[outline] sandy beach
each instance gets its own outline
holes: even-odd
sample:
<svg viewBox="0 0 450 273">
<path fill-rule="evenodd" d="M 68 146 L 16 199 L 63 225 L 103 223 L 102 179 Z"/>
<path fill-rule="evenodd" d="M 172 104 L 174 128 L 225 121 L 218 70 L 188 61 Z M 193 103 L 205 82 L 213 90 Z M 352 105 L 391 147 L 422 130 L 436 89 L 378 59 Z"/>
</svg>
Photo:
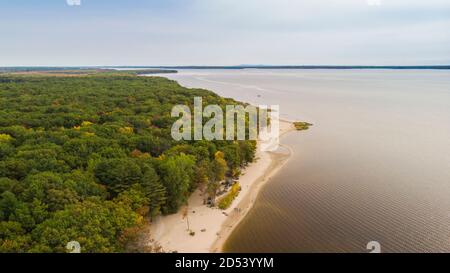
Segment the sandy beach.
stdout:
<svg viewBox="0 0 450 273">
<path fill-rule="evenodd" d="M 226 240 L 233 230 L 245 216 L 252 207 L 257 196 L 262 187 L 287 161 L 292 153 L 289 147 L 283 146 L 276 152 L 261 151 L 259 144 L 256 154 L 256 161 L 244 169 L 239 181 L 242 189 L 238 196 L 228 210 L 221 210 L 217 208 L 210 208 L 203 204 L 203 198 L 201 190 L 197 189 L 188 200 L 188 205 L 180 209 L 177 214 L 159 217 L 151 224 L 149 241 L 155 241 L 161 246 L 164 252 L 195 253 L 200 253 L 221 252 L 224 244 Z M 289 132 L 295 130 L 292 123 L 287 121 L 280 121 L 280 137 Z M 188 230 L 195 232 L 195 235 L 190 235 Z"/>
</svg>

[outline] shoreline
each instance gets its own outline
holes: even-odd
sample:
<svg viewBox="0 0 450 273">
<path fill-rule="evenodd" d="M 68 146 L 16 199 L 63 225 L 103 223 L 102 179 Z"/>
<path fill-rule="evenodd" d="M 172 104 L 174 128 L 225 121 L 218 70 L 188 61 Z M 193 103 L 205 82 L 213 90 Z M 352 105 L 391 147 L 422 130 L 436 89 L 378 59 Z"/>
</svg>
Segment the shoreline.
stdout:
<svg viewBox="0 0 450 273">
<path fill-rule="evenodd" d="M 148 244 L 158 243 L 165 252 L 194 253 L 214 253 L 221 252 L 226 241 L 232 232 L 244 218 L 253 206 L 258 195 L 265 184 L 282 168 L 292 155 L 292 151 L 288 146 L 280 144 L 280 147 L 287 150 L 287 153 L 279 152 L 269 152 L 260 150 L 260 144 L 258 141 L 256 156 L 256 160 L 243 170 L 243 173 L 238 180 L 241 186 L 241 191 L 229 208 L 225 210 L 221 210 L 217 208 L 210 208 L 203 204 L 203 196 L 200 188 L 195 190 L 188 200 L 188 205 L 183 207 L 175 214 L 157 217 L 154 222 L 150 224 L 150 236 L 147 238 Z M 286 134 L 295 130 L 294 126 L 292 122 L 280 119 L 280 139 Z M 196 233 L 191 236 L 187 230 L 191 230 Z"/>
<path fill-rule="evenodd" d="M 260 192 L 275 174 L 276 175 L 289 160 L 292 155 L 292 151 L 288 146 L 280 145 L 280 146 L 289 148 L 289 154 L 285 155 L 274 153 L 270 153 L 271 163 L 261 176 L 253 183 L 249 191 L 237 205 L 242 210 L 238 213 L 233 210 L 233 214 L 228 217 L 223 223 L 219 234 L 215 242 L 211 245 L 210 252 L 213 253 L 223 253 L 224 247 L 226 242 L 235 229 L 238 227 L 242 220 L 246 217 L 248 213 L 253 207 Z"/>
</svg>

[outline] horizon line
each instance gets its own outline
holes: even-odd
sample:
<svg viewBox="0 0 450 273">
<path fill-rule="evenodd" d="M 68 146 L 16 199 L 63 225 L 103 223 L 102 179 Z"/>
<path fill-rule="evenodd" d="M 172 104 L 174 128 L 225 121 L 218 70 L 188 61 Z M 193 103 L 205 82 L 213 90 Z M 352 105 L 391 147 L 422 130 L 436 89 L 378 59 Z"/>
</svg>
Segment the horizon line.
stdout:
<svg viewBox="0 0 450 273">
<path fill-rule="evenodd" d="M 16 68 L 21 69 L 32 68 L 55 69 L 63 69 L 67 68 L 74 69 L 84 69 L 95 68 L 99 69 L 104 68 L 135 68 L 170 69 L 450 69 L 450 64 L 446 65 L 252 65 L 247 65 L 147 65 L 86 65 L 88 66 L 70 65 L 65 66 L 63 65 L 36 65 L 26 66 L 22 65 L 18 66 L 0 66 L 0 69 Z"/>
</svg>

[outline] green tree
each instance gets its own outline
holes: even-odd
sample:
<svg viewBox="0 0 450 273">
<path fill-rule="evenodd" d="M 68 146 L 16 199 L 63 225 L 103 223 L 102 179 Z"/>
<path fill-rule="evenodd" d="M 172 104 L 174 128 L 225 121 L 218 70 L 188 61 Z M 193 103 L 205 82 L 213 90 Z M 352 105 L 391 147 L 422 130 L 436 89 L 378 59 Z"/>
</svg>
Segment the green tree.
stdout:
<svg viewBox="0 0 450 273">
<path fill-rule="evenodd" d="M 95 175 L 98 180 L 103 184 L 107 186 L 108 190 L 115 195 L 129 188 L 134 184 L 139 182 L 142 178 L 142 173 L 140 167 L 132 159 L 124 158 L 118 159 L 107 159 L 103 161 L 98 164 L 95 170 Z"/>
<path fill-rule="evenodd" d="M 193 156 L 181 154 L 181 155 L 176 156 L 163 159 L 163 160 L 159 166 L 159 170 L 161 174 L 162 182 L 167 190 L 167 208 L 168 212 L 176 212 L 180 206 L 186 202 L 189 192 L 193 183 L 193 179 L 195 164 L 195 159 Z"/>
<path fill-rule="evenodd" d="M 76 192 L 66 184 L 61 175 L 50 172 L 44 172 L 28 176 L 24 181 L 27 185 L 27 189 L 23 192 L 22 199 L 31 203 L 36 199 L 48 206 L 49 211 L 56 211 L 62 209 L 67 205 L 76 203 L 80 199 Z"/>
<path fill-rule="evenodd" d="M 4 177 L 0 178 L 0 194 L 6 191 L 9 191 L 15 193 L 16 195 L 19 190 L 20 192 L 20 186 L 18 181 Z"/>
<path fill-rule="evenodd" d="M 36 242 L 29 252 L 66 252 L 66 244 L 74 240 L 80 243 L 82 252 L 115 252 L 123 250 L 118 238 L 125 229 L 135 226 L 141 222 L 142 218 L 128 207 L 124 207 L 109 201 L 101 201 L 92 199 L 67 207 L 63 210 L 57 212 L 49 219 L 37 226 L 32 233 L 32 239 Z"/>
<path fill-rule="evenodd" d="M 141 184 L 143 188 L 145 194 L 148 199 L 149 212 L 152 217 L 156 216 L 161 213 L 163 205 L 165 204 L 167 199 L 166 194 L 166 189 L 162 184 L 159 177 L 153 168 L 149 168 L 146 172 L 143 177 Z"/>
<path fill-rule="evenodd" d="M 27 235 L 25 230 L 21 227 L 20 223 L 11 221 L 2 221 L 0 224 L 0 253 L 22 253 L 27 251 L 31 243 L 31 239 L 30 235 Z"/>
<path fill-rule="evenodd" d="M 223 152 L 225 156 L 225 159 L 227 163 L 232 176 L 238 176 L 240 167 L 241 167 L 242 162 L 238 144 L 233 144 L 227 146 L 223 148 Z"/>
<path fill-rule="evenodd" d="M 20 201 L 16 198 L 15 194 L 9 191 L 5 191 L 7 192 L 2 193 L 0 197 L 0 216 L 2 221 L 7 220 L 8 220 L 11 214 L 13 214 L 20 204 Z"/>
</svg>

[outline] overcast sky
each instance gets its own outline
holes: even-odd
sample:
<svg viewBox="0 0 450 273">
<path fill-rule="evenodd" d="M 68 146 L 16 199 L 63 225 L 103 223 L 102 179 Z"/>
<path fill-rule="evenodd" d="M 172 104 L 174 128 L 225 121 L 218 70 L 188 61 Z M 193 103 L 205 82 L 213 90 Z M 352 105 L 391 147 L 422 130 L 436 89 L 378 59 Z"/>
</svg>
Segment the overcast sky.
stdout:
<svg viewBox="0 0 450 273">
<path fill-rule="evenodd" d="M 328 64 L 333 65 L 393 65 L 450 64 L 450 0 L 237 0 L 81 0 L 81 6 L 69 6 L 66 0 L 0 0 L 0 66 L 36 65 L 212 65 L 267 64 L 308 65 Z"/>
</svg>

